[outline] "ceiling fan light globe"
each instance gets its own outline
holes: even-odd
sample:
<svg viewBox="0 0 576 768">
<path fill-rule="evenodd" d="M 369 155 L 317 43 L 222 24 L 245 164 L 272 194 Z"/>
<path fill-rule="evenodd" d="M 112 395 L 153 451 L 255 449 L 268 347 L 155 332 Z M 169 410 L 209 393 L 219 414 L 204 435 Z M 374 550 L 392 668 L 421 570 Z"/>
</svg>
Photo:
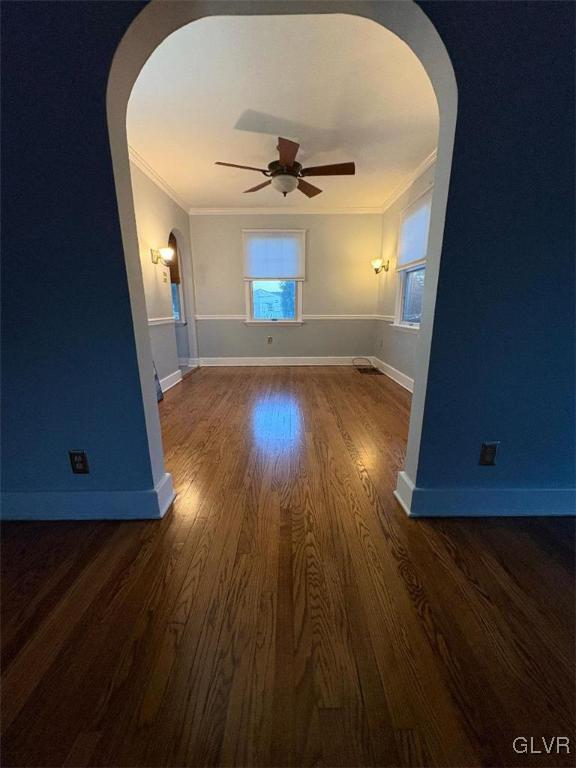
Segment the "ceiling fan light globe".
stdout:
<svg viewBox="0 0 576 768">
<path fill-rule="evenodd" d="M 298 180 L 295 176 L 288 174 L 280 174 L 272 178 L 272 184 L 273 188 L 285 195 L 295 190 L 298 185 Z"/>
</svg>

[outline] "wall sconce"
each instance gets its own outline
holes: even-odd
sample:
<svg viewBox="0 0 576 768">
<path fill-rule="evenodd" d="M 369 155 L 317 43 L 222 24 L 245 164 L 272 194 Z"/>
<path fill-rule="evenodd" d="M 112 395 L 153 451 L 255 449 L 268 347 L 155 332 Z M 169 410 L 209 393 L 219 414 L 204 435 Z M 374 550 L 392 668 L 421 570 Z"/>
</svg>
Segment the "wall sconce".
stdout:
<svg viewBox="0 0 576 768">
<path fill-rule="evenodd" d="M 152 263 L 156 264 L 160 262 L 165 266 L 168 266 L 173 259 L 175 254 L 174 249 L 170 247 L 165 247 L 158 249 L 151 249 L 151 255 Z"/>
<path fill-rule="evenodd" d="M 382 271 L 389 272 L 389 260 L 387 260 L 385 264 L 382 259 L 378 258 L 371 261 L 371 264 L 374 270 L 375 274 L 379 274 Z"/>
</svg>

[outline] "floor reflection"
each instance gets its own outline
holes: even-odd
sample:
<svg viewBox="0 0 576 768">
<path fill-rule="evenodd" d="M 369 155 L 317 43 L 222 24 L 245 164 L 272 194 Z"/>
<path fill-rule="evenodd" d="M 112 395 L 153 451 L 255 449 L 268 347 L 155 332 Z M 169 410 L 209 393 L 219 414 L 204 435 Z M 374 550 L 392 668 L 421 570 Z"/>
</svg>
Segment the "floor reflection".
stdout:
<svg viewBox="0 0 576 768">
<path fill-rule="evenodd" d="M 297 400 L 293 395 L 282 393 L 276 393 L 259 398 L 255 401 L 252 412 L 252 430 L 255 443 L 261 450 L 288 450 L 292 448 L 299 442 L 301 431 L 302 414 Z"/>
</svg>

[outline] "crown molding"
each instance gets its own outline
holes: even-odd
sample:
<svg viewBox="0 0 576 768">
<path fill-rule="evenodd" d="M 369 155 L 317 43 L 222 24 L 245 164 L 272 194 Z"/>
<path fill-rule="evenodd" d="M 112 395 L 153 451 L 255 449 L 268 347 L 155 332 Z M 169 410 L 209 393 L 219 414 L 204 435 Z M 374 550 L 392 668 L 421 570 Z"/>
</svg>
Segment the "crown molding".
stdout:
<svg viewBox="0 0 576 768">
<path fill-rule="evenodd" d="M 330 208 L 322 209 L 294 208 L 270 207 L 268 208 L 190 208 L 188 212 L 190 216 L 225 215 L 337 215 L 380 215 L 383 210 L 379 207 L 351 208 Z"/>
<path fill-rule="evenodd" d="M 418 178 L 436 162 L 437 156 L 437 151 L 435 148 L 417 167 L 413 172 L 407 175 L 404 179 L 385 200 L 382 205 L 381 212 L 385 213 L 404 193 L 408 191 Z"/>
<path fill-rule="evenodd" d="M 138 168 L 185 212 L 188 211 L 189 206 L 163 178 L 147 162 L 134 148 L 129 145 L 128 149 L 130 161 Z"/>
<path fill-rule="evenodd" d="M 414 184 L 416 180 L 436 162 L 437 156 L 436 149 L 420 163 L 414 171 L 407 175 L 385 200 L 381 206 L 349 208 L 345 207 L 340 207 L 321 209 L 311 209 L 302 207 L 288 208 L 283 207 L 233 208 L 206 208 L 190 207 L 164 179 L 159 173 L 155 171 L 133 147 L 129 146 L 129 158 L 141 171 L 163 191 L 181 208 L 191 216 L 246 215 L 379 215 L 385 212 Z"/>
</svg>

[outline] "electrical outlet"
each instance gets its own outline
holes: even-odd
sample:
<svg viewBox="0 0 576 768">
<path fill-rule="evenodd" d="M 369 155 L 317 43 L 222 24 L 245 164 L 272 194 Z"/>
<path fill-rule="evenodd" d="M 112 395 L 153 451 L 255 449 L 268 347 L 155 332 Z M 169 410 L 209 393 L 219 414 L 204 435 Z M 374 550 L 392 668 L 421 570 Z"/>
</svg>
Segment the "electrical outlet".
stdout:
<svg viewBox="0 0 576 768">
<path fill-rule="evenodd" d="M 69 450 L 69 455 L 72 471 L 75 474 L 89 474 L 89 469 L 86 451 L 80 450 Z"/>
<path fill-rule="evenodd" d="M 484 466 L 492 466 L 496 465 L 496 457 L 499 445 L 499 441 L 492 442 L 482 442 L 479 460 L 479 465 Z"/>
<path fill-rule="evenodd" d="M 273 342 L 273 338 L 272 336 L 268 336 L 267 338 L 267 342 L 268 344 L 272 344 Z"/>
</svg>

